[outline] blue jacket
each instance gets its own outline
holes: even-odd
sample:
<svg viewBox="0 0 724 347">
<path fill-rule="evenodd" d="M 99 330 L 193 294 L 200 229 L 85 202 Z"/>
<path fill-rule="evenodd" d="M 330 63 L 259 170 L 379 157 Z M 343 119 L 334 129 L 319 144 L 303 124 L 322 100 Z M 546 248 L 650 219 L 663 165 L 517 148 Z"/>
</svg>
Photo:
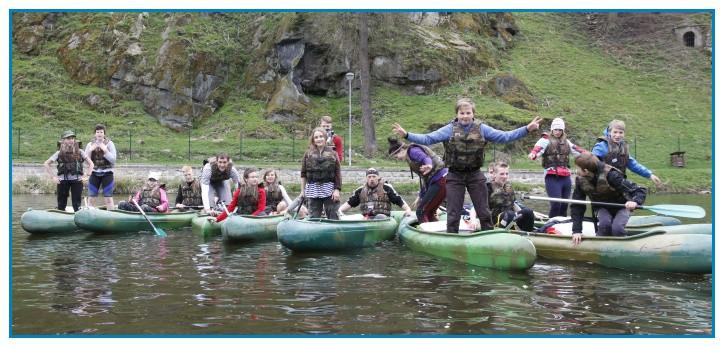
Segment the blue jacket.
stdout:
<svg viewBox="0 0 724 347">
<path fill-rule="evenodd" d="M 629 153 L 629 157 L 628 161 L 627 168 L 633 172 L 645 178 L 650 178 L 652 174 L 652 171 L 636 161 Z M 599 158 L 599 160 L 604 160 L 604 158 L 608 153 L 609 150 L 607 141 L 599 141 L 593 146 L 591 153 Z M 604 137 L 608 138 L 608 129 L 606 128 L 603 132 Z"/>
<path fill-rule="evenodd" d="M 510 131 L 503 131 L 495 129 L 485 124 L 480 124 L 480 130 L 486 141 L 497 143 L 506 143 L 514 141 L 527 135 L 528 131 L 526 126 L 521 127 Z M 426 134 L 416 134 L 409 132 L 407 134 L 407 140 L 414 143 L 426 145 L 429 145 L 450 140 L 452 136 L 452 130 L 453 126 L 451 122 L 437 130 Z M 466 134 L 469 130 L 473 123 L 471 123 L 463 127 Z"/>
</svg>

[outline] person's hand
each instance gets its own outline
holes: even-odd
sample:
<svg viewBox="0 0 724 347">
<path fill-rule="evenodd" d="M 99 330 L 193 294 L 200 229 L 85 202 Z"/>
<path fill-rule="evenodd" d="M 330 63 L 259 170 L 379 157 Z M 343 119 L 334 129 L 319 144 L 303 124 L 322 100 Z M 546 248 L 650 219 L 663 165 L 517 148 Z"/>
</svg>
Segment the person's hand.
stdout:
<svg viewBox="0 0 724 347">
<path fill-rule="evenodd" d="M 60 180 L 57 176 L 53 176 L 55 177 L 52 177 L 52 181 L 56 184 L 60 184 Z"/>
<path fill-rule="evenodd" d="M 107 152 L 108 151 L 107 147 L 105 143 L 101 142 L 100 144 L 96 146 L 96 147 L 100 148 L 103 152 Z"/>
<path fill-rule="evenodd" d="M 338 209 L 337 212 L 338 216 L 342 216 L 345 215 L 343 211 L 340 209 Z"/>
<path fill-rule="evenodd" d="M 581 243 L 582 239 L 582 233 L 576 233 L 572 234 L 572 241 L 574 245 L 578 245 Z"/>
<path fill-rule="evenodd" d="M 181 203 L 178 203 L 174 206 L 177 208 L 185 208 L 185 205 Z"/>
<path fill-rule="evenodd" d="M 340 191 L 337 189 L 335 189 L 332 194 L 332 200 L 336 202 L 340 201 Z"/>
<path fill-rule="evenodd" d="M 432 165 L 426 165 L 428 164 L 420 166 L 420 170 L 422 174 L 422 175 L 426 175 L 431 171 L 432 167 Z"/>
<path fill-rule="evenodd" d="M 650 177 L 650 179 L 654 182 L 656 186 L 660 186 L 662 182 L 661 181 L 657 176 L 652 174 Z"/>
<path fill-rule="evenodd" d="M 531 152 L 528 156 L 529 159 L 531 160 L 535 160 L 537 157 L 537 153 L 533 152 Z"/>
<path fill-rule="evenodd" d="M 85 183 L 86 182 L 88 181 L 89 177 L 88 175 L 84 175 L 81 177 L 81 181 Z"/>
<path fill-rule="evenodd" d="M 394 123 L 393 126 L 393 132 L 404 138 L 408 137 L 407 136 L 407 131 L 403 128 L 397 123 Z"/>
<path fill-rule="evenodd" d="M 92 142 L 90 145 L 90 151 L 93 151 L 98 147 L 95 142 Z"/>
<path fill-rule="evenodd" d="M 405 210 L 403 214 L 404 217 L 408 217 L 412 215 L 412 211 L 409 209 L 407 210 Z"/>
<path fill-rule="evenodd" d="M 629 211 L 634 211 L 638 205 L 636 202 L 632 201 L 627 201 L 625 204 L 626 209 L 631 210 Z"/>
<path fill-rule="evenodd" d="M 540 125 L 541 121 L 542 123 L 543 118 L 539 116 L 536 116 L 527 126 L 528 133 L 529 132 L 531 132 L 535 130 L 539 129 Z"/>
</svg>

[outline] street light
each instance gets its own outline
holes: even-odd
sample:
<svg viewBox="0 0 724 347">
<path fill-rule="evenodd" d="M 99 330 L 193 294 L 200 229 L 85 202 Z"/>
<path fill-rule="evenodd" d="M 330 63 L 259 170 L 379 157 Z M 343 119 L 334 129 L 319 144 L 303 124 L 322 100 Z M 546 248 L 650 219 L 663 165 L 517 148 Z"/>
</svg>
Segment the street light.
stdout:
<svg viewBox="0 0 724 347">
<path fill-rule="evenodd" d="M 352 148 L 351 144 L 352 132 L 352 114 L 351 112 L 352 108 L 351 104 L 352 82 L 355 76 L 353 72 L 349 72 L 344 76 L 348 82 L 349 114 L 349 129 L 348 146 L 349 150 L 348 165 L 351 166 L 352 164 Z"/>
</svg>

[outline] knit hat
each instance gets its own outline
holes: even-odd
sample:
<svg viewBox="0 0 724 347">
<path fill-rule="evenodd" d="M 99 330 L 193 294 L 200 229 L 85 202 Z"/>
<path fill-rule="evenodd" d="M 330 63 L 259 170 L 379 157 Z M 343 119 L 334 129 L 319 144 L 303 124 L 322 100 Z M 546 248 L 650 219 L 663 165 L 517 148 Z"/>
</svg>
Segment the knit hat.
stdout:
<svg viewBox="0 0 724 347">
<path fill-rule="evenodd" d="M 155 179 L 157 181 L 161 180 L 160 179 L 160 172 L 152 171 L 150 171 L 148 177 L 148 179 Z"/>
<path fill-rule="evenodd" d="M 76 136 L 74 132 L 72 130 L 68 130 L 64 132 L 63 133 L 61 137 L 63 139 L 70 137 L 74 137 Z"/>
<path fill-rule="evenodd" d="M 389 137 L 388 139 L 389 147 L 388 152 L 389 156 L 393 156 L 394 155 L 400 150 L 403 148 L 403 143 L 396 138 L 394 137 Z"/>
<path fill-rule="evenodd" d="M 370 175 L 373 174 L 379 176 L 379 171 L 374 168 L 370 168 L 366 170 L 366 175 Z"/>
<path fill-rule="evenodd" d="M 551 131 L 556 129 L 565 130 L 565 124 L 562 118 L 554 118 L 551 124 Z"/>
</svg>

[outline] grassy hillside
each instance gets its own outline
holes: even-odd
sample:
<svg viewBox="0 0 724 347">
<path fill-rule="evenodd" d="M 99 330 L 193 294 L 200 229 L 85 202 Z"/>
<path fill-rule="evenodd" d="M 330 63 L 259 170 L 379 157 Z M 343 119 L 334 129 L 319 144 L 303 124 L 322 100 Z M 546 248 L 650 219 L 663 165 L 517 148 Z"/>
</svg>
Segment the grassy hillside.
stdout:
<svg viewBox="0 0 724 347">
<path fill-rule="evenodd" d="M 497 71 L 491 71 L 485 76 L 463 76 L 463 81 L 424 96 L 408 95 L 387 87 L 376 86 L 373 91 L 373 109 L 376 119 L 378 145 L 383 152 L 378 158 L 367 159 L 355 154 L 354 166 L 403 166 L 384 158 L 392 123 L 398 122 L 411 132 L 426 132 L 432 124 L 443 124 L 454 117 L 453 105 L 458 97 L 469 96 L 475 99 L 479 116 L 495 127 L 506 130 L 528 123 L 534 112 L 515 108 L 494 97 L 480 94 L 480 88 L 495 72 L 510 72 L 525 82 L 538 100 L 538 113 L 546 118 L 545 131 L 553 117 L 562 116 L 566 119 L 569 137 L 589 149 L 609 120 L 616 118 L 627 122 L 627 135 L 638 160 L 655 170 L 674 189 L 696 189 L 711 186 L 711 70 L 666 69 L 667 60 L 653 58 L 645 64 L 646 68 L 624 63 L 593 45 L 586 33 L 577 29 L 575 17 L 554 13 L 513 13 L 522 32 Z M 140 103 L 100 88 L 84 86 L 71 81 L 55 57 L 56 43 L 48 42 L 39 56 L 13 55 L 12 143 L 14 161 L 43 162 L 55 149 L 55 141 L 64 129 L 75 129 L 84 142 L 91 138 L 94 123 L 106 123 L 119 151 L 119 162 L 156 162 L 180 165 L 188 162 L 189 134 L 175 132 L 159 125 L 155 119 L 145 113 Z M 198 164 L 205 157 L 220 151 L 227 151 L 237 160 L 260 166 L 296 166 L 306 146 L 308 133 L 320 115 L 333 115 L 336 132 L 347 138 L 347 98 L 312 97 L 312 111 L 292 127 L 268 122 L 263 117 L 265 103 L 232 93 L 225 105 L 212 116 L 195 125 L 191 132 L 191 164 Z M 526 160 L 525 155 L 538 136 L 531 136 L 515 144 L 490 146 L 489 159 L 495 153 L 512 159 L 514 168 L 539 168 L 539 163 Z M 362 137 L 358 91 L 353 91 L 353 149 L 362 153 Z M 687 170 L 669 169 L 669 153 L 676 150 L 679 137 L 687 158 Z M 84 102 L 92 94 L 99 95 L 103 101 L 96 107 Z"/>
</svg>

